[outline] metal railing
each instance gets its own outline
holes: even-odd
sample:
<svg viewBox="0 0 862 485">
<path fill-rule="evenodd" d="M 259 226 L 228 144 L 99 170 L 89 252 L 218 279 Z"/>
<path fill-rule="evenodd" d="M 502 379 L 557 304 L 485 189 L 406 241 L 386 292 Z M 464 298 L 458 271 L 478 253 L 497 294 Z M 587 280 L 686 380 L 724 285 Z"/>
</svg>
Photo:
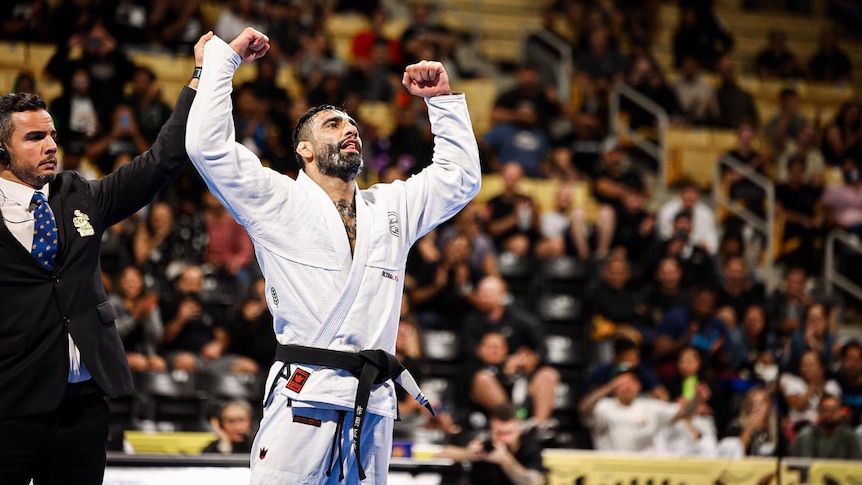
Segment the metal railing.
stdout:
<svg viewBox="0 0 862 485">
<path fill-rule="evenodd" d="M 610 95 L 609 110 L 612 134 L 616 136 L 622 135 L 627 138 L 645 153 L 653 157 L 657 162 L 657 183 L 655 189 L 658 200 L 663 200 L 667 192 L 667 154 L 668 150 L 667 141 L 667 135 L 670 123 L 668 114 L 663 108 L 633 88 L 623 83 L 614 88 Z M 649 139 L 633 130 L 620 119 L 620 102 L 622 97 L 625 97 L 653 115 L 657 121 L 657 142 Z"/>
<path fill-rule="evenodd" d="M 734 157 L 725 155 L 721 157 L 715 167 L 712 190 L 712 196 L 716 209 L 723 208 L 741 219 L 764 236 L 765 242 L 765 261 L 761 268 L 769 289 L 774 288 L 775 244 L 774 224 L 775 220 L 775 187 L 771 180 Z M 722 171 L 725 166 L 744 177 L 749 181 L 760 187 L 765 192 L 765 218 L 755 214 L 740 204 L 729 199 L 727 195 L 723 193 L 721 185 Z"/>
<path fill-rule="evenodd" d="M 836 243 L 840 242 L 857 254 L 862 254 L 862 243 L 858 237 L 853 235 L 842 229 L 834 229 L 827 236 L 825 243 L 826 247 L 824 276 L 825 290 L 827 295 L 833 295 L 833 286 L 837 286 L 857 299 L 862 302 L 862 288 L 837 270 L 835 257 Z"/>
<path fill-rule="evenodd" d="M 571 99 L 571 93 L 573 66 L 572 48 L 568 44 L 544 29 L 524 28 L 521 33 L 522 53 L 522 63 L 529 61 L 538 62 L 541 66 L 546 66 L 550 63 L 557 91 L 561 102 L 568 103 Z M 531 36 L 539 40 L 544 46 L 554 50 L 556 54 L 557 59 L 542 59 L 542 52 L 531 52 L 530 47 Z"/>
</svg>

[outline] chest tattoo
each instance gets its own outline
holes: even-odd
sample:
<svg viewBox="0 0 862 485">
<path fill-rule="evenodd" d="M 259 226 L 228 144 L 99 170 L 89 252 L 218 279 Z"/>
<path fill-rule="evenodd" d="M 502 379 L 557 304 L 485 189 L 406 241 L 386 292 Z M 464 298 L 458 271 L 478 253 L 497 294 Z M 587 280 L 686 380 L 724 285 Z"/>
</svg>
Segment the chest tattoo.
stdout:
<svg viewBox="0 0 862 485">
<path fill-rule="evenodd" d="M 343 222 L 351 248 L 351 253 L 355 250 L 356 230 L 357 232 L 356 223 L 356 215 L 355 206 L 353 202 L 342 199 L 334 202 Z"/>
</svg>

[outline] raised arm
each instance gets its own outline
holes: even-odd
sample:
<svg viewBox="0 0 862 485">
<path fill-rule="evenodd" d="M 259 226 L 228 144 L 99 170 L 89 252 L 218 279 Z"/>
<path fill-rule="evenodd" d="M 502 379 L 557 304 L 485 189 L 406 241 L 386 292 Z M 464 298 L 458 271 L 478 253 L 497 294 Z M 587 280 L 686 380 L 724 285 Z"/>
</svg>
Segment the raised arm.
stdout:
<svg viewBox="0 0 862 485">
<path fill-rule="evenodd" d="M 222 202 L 241 224 L 247 226 L 253 223 L 254 215 L 266 209 L 266 205 L 273 202 L 274 180 L 279 174 L 262 166 L 256 155 L 241 144 L 235 141 L 235 127 L 233 122 L 231 92 L 234 72 L 243 63 L 250 62 L 263 56 L 269 48 L 268 37 L 252 28 L 247 28 L 229 44 L 214 35 L 205 45 L 201 77 L 197 95 L 191 107 L 186 134 L 185 144 L 189 157 L 214 195 Z"/>
</svg>

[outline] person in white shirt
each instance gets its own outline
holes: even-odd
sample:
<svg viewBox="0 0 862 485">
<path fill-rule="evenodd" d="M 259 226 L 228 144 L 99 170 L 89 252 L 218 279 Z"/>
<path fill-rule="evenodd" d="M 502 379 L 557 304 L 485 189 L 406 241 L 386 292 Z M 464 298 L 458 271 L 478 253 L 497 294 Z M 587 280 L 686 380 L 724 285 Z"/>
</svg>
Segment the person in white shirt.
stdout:
<svg viewBox="0 0 862 485">
<path fill-rule="evenodd" d="M 702 384 L 697 387 L 695 398 L 688 401 L 684 404 L 666 402 L 640 395 L 641 384 L 633 371 L 625 371 L 609 383 L 595 390 L 582 399 L 577 408 L 591 430 L 594 448 L 599 451 L 654 453 L 660 451 L 661 443 L 656 441 L 667 433 L 667 429 L 678 420 L 691 417 L 700 405 L 709 398 L 709 388 Z"/>
<path fill-rule="evenodd" d="M 213 193 L 249 233 L 266 283 L 266 296 L 279 346 L 267 382 L 264 415 L 252 449 L 251 483 L 304 484 L 386 482 L 397 403 L 393 382 L 397 382 L 430 410 L 430 405 L 394 356 L 407 256 L 412 243 L 463 208 L 478 192 L 481 180 L 478 150 L 463 93 L 452 93 L 445 68 L 438 62 L 423 61 L 406 67 L 402 82 L 409 93 L 425 98 L 435 143 L 432 165 L 409 179 L 360 190 L 354 180 L 363 163 L 358 124 L 342 109 L 331 106 L 314 107 L 298 119 L 294 137 L 295 150 L 302 169 L 295 180 L 262 166 L 257 157 L 236 141 L 230 98 L 233 76 L 240 64 L 262 57 L 269 48 L 269 37 L 249 27 L 229 44 L 214 36 L 206 43 L 200 84 L 187 126 L 186 145 L 189 156 Z"/>
<path fill-rule="evenodd" d="M 670 240 L 673 236 L 673 221 L 677 213 L 686 210 L 692 212 L 692 235 L 695 245 L 701 246 L 707 252 L 714 255 L 718 248 L 718 236 L 714 210 L 700 200 L 700 193 L 698 187 L 692 182 L 685 182 L 680 189 L 678 195 L 665 202 L 658 211 L 658 235 L 663 240 Z"/>
<path fill-rule="evenodd" d="M 798 375 L 787 373 L 782 374 L 779 384 L 780 390 L 788 404 L 788 417 L 791 423 L 798 429 L 806 424 L 817 423 L 818 406 L 822 397 L 828 394 L 840 399 L 842 392 L 840 385 L 836 381 L 825 378 L 825 369 L 817 351 L 809 350 L 802 354 L 799 361 Z"/>
</svg>

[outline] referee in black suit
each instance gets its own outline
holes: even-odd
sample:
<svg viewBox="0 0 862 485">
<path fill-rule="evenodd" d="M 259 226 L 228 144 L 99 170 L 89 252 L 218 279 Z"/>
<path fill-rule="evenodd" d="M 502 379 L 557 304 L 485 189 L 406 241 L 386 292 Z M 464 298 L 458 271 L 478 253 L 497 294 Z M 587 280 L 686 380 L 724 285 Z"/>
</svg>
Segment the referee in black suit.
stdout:
<svg viewBox="0 0 862 485">
<path fill-rule="evenodd" d="M 132 392 L 133 382 L 123 347 L 114 324 L 115 315 L 102 286 L 99 261 L 101 236 L 107 228 L 138 211 L 181 172 L 188 160 L 184 145 L 186 121 L 198 81 L 195 77 L 179 96 L 173 115 L 168 119 L 150 150 L 136 157 L 133 162 L 98 180 L 86 180 L 74 172 L 55 173 L 57 162 L 56 128 L 43 100 L 38 95 L 19 93 L 0 96 L 0 210 L 4 222 L 0 226 L 0 485 L 27 485 L 32 477 L 36 485 L 102 484 L 106 460 L 105 448 L 108 431 L 108 409 L 103 397 Z M 202 41 L 195 49 L 196 66 L 202 65 Z"/>
</svg>

